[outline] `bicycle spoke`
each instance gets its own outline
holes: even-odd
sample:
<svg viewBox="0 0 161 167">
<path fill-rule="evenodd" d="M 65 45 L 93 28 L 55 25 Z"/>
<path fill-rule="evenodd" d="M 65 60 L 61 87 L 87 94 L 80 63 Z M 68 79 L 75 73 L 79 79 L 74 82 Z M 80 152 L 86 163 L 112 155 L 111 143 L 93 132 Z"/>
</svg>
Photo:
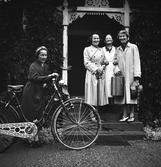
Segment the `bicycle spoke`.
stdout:
<svg viewBox="0 0 161 167">
<path fill-rule="evenodd" d="M 70 102 L 73 106 L 71 110 L 66 111 L 62 109 L 58 111 L 54 120 L 56 123 L 54 127 L 54 130 L 59 141 L 65 146 L 71 149 L 81 149 L 85 148 L 89 146 L 96 140 L 98 136 L 98 132 L 100 128 L 100 119 L 94 108 L 89 105 L 81 100 L 79 101 L 74 101 L 74 100 Z"/>
<path fill-rule="evenodd" d="M 6 145 L 10 142 L 9 137 L 11 138 L 11 137 L 6 135 L 2 135 L 2 137 L 0 137 L 0 144 L 1 142 L 4 146 L 8 146 Z"/>
<path fill-rule="evenodd" d="M 13 137 L 8 135 L 0 134 L 0 152 L 2 152 L 6 150 L 10 147 L 12 146 L 15 141 L 15 137 Z M 0 124 L 15 122 L 14 118 L 11 116 L 10 111 L 9 109 L 5 109 L 3 103 L 0 102 Z"/>
<path fill-rule="evenodd" d="M 81 115 L 81 119 L 79 120 L 84 120 L 84 121 L 88 118 L 90 118 L 90 112 L 87 112 L 88 108 L 88 107 L 87 105 Z"/>
</svg>

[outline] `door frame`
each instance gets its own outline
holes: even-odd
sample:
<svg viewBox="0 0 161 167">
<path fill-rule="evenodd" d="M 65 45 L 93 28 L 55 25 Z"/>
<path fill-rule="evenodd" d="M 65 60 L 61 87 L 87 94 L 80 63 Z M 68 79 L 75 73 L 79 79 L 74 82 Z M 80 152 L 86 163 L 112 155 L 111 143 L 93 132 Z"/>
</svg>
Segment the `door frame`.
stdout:
<svg viewBox="0 0 161 167">
<path fill-rule="evenodd" d="M 125 0 L 124 3 L 124 7 L 122 8 L 110 8 L 107 2 L 107 7 L 93 6 L 86 6 L 86 3 L 84 7 L 79 7 L 79 6 L 73 9 L 69 8 L 68 5 L 68 0 L 64 0 L 63 5 L 63 57 L 64 59 L 62 73 L 62 78 L 67 86 L 68 84 L 68 68 L 69 70 L 68 63 L 68 28 L 69 24 L 70 24 L 78 18 L 82 18 L 85 14 L 103 15 L 107 15 L 109 18 L 113 18 L 114 19 L 125 27 L 126 30 L 129 31 L 130 19 L 130 10 L 128 2 L 128 0 Z M 97 1 L 98 3 L 98 0 L 92 0 L 96 2 Z M 103 0 L 99 0 L 99 2 L 101 1 Z"/>
</svg>

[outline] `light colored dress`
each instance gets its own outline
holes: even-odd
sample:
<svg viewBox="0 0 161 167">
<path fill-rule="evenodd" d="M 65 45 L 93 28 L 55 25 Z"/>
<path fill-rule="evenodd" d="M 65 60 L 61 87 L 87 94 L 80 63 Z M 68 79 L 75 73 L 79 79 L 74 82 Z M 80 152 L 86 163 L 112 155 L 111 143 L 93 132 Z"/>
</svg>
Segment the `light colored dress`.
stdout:
<svg viewBox="0 0 161 167">
<path fill-rule="evenodd" d="M 137 100 L 133 99 L 131 99 L 130 88 L 130 86 L 134 80 L 134 77 L 141 77 L 141 70 L 140 57 L 138 47 L 136 45 L 129 42 L 128 42 L 124 51 L 120 45 L 117 49 L 117 57 L 119 69 L 121 70 L 121 72 L 125 79 L 125 91 L 124 96 L 123 98 L 119 98 L 117 102 L 119 104 L 137 104 Z"/>
<path fill-rule="evenodd" d="M 106 48 L 106 47 L 101 48 L 103 49 L 103 52 L 107 61 L 109 62 L 109 65 L 106 66 L 105 71 L 105 90 L 108 97 L 109 98 L 111 98 L 112 97 L 111 92 L 111 77 L 113 77 L 116 72 L 120 71 L 117 65 L 113 65 L 113 63 L 116 58 L 116 49 L 113 45 L 112 48 L 109 52 Z"/>
<path fill-rule="evenodd" d="M 107 104 L 108 102 L 108 97 L 106 97 L 105 90 L 105 84 L 104 75 L 102 75 L 102 76 L 99 80 L 97 79 L 95 74 L 97 69 L 99 69 L 103 70 L 105 67 L 106 66 L 101 64 L 104 62 L 105 57 L 103 53 L 101 48 L 97 48 L 91 45 L 92 46 L 86 47 L 85 48 L 83 53 L 84 57 L 84 65 L 86 69 L 85 86 L 85 101 L 89 104 L 96 106 L 102 106 Z"/>
</svg>

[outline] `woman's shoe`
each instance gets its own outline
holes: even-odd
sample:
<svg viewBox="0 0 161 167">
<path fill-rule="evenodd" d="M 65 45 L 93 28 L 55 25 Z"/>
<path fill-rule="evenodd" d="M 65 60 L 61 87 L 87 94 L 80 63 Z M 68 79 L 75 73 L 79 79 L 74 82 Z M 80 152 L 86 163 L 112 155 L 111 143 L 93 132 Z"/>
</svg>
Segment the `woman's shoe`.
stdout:
<svg viewBox="0 0 161 167">
<path fill-rule="evenodd" d="M 129 122 L 133 122 L 134 121 L 134 117 L 130 117 L 127 121 Z"/>
<path fill-rule="evenodd" d="M 118 121 L 120 122 L 124 122 L 128 120 L 130 118 L 128 117 L 123 117 L 123 118 Z"/>
</svg>

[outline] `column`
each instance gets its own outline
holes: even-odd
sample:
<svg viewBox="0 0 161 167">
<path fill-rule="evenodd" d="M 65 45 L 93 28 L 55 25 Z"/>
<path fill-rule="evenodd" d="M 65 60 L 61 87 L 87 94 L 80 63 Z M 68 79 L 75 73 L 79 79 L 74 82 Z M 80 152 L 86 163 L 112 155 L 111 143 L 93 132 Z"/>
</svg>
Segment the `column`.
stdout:
<svg viewBox="0 0 161 167">
<path fill-rule="evenodd" d="M 124 24 L 125 28 L 129 33 L 130 21 L 130 10 L 128 2 L 128 0 L 125 0 L 124 9 L 125 10 L 124 15 Z"/>
<path fill-rule="evenodd" d="M 68 23 L 69 25 L 68 20 L 68 5 L 67 0 L 64 0 L 63 7 L 64 5 L 63 16 L 63 56 L 64 60 L 63 65 L 62 76 L 63 81 L 64 79 L 65 84 L 69 85 L 68 84 Z"/>
</svg>

